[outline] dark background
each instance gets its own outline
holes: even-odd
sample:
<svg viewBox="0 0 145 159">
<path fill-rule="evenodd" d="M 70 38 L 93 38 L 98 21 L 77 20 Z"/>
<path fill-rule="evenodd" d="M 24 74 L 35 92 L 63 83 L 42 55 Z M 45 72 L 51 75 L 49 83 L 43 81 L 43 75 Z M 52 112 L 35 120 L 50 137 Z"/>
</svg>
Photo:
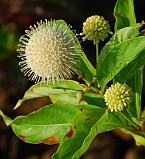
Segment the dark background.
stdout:
<svg viewBox="0 0 145 159">
<path fill-rule="evenodd" d="M 72 25 L 73 29 L 78 33 L 82 32 L 82 24 L 86 19 L 88 17 L 92 15 L 102 15 L 107 21 L 108 19 L 111 26 L 111 30 L 114 31 L 114 26 L 115 20 L 113 16 L 113 12 L 114 6 L 116 2 L 115 0 L 69 0 L 0 0 L 0 107 L 5 113 L 13 118 L 14 117 L 21 114 L 28 114 L 33 110 L 47 102 L 47 99 L 43 99 L 42 101 L 36 101 L 31 103 L 27 103 L 25 107 L 23 106 L 16 111 L 12 110 L 15 105 L 20 98 L 22 98 L 24 93 L 33 83 L 27 80 L 23 75 L 19 70 L 17 54 L 16 50 L 18 42 L 19 37 L 24 34 L 24 31 L 41 19 L 64 19 L 68 24 Z M 81 158 L 86 159 L 145 159 L 145 148 L 142 146 L 139 147 L 135 146 L 134 140 L 129 136 L 124 134 L 120 129 L 99 135 L 95 139 L 87 153 Z M 35 145 L 27 144 L 22 141 L 15 136 L 10 128 L 6 127 L 3 121 L 0 119 L 0 159 L 49 159 L 51 155 L 56 149 L 58 145 L 53 146 L 41 145 Z M 135 0 L 135 10 L 138 23 L 145 19 L 145 1 Z M 91 62 L 95 65 L 95 48 L 92 42 L 86 41 L 81 43 L 83 48 Z M 105 43 L 109 38 L 104 42 L 100 42 L 100 50 Z M 31 107 L 35 104 L 35 108 Z M 143 101 L 143 109 L 144 107 L 144 100 Z M 144 93 L 142 98 L 144 99 Z"/>
</svg>

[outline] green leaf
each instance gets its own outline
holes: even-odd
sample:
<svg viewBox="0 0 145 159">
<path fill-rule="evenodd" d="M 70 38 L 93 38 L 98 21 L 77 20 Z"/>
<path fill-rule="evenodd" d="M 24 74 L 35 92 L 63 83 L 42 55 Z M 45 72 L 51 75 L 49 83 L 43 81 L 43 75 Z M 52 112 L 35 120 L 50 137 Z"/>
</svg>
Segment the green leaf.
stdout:
<svg viewBox="0 0 145 159">
<path fill-rule="evenodd" d="M 130 39 L 134 38 L 139 35 L 139 29 L 141 28 L 141 24 L 137 23 L 139 24 L 132 25 L 134 26 L 126 27 L 121 29 L 116 32 L 115 33 L 109 41 L 104 47 L 102 50 L 103 52 L 103 50 L 107 50 L 107 49 L 112 47 L 112 48 L 118 44 L 127 40 Z"/>
<path fill-rule="evenodd" d="M 82 144 L 81 148 L 74 154 L 73 159 L 79 159 L 82 154 L 86 152 L 85 151 L 89 148 L 89 146 L 93 140 L 96 135 L 100 133 L 112 130 L 116 128 L 125 127 L 129 127 L 131 125 L 132 121 L 129 115 L 125 116 L 122 112 L 112 112 L 106 111 L 102 116 L 91 129 L 90 133 L 88 135 L 85 139 L 83 143 Z"/>
<path fill-rule="evenodd" d="M 88 93 L 88 92 L 83 95 L 83 100 L 85 100 L 88 104 L 95 105 L 99 107 L 105 108 L 106 106 L 105 99 L 104 101 L 104 96 L 95 94 L 93 93 Z"/>
<path fill-rule="evenodd" d="M 75 127 L 73 135 L 72 135 L 70 139 L 67 135 L 63 138 L 57 151 L 53 156 L 52 159 L 59 159 L 63 158 L 68 159 L 79 159 L 83 153 L 87 152 L 86 151 L 89 147 L 95 136 L 100 133 L 112 130 L 113 129 L 122 127 L 124 128 L 133 127 L 138 128 L 138 126 L 134 123 L 129 115 L 125 110 L 121 112 L 112 112 L 103 110 L 103 109 L 99 111 L 99 110 L 96 106 L 96 110 L 92 110 L 92 112 L 91 113 L 91 108 L 89 112 L 86 111 L 79 112 L 76 117 L 75 117 L 73 122 Z M 87 123 L 88 121 L 89 123 L 89 124 Z M 84 119 L 86 118 L 87 120 Z"/>
<path fill-rule="evenodd" d="M 134 11 L 134 5 L 133 0 L 117 0 L 114 10 L 114 16 L 116 20 L 115 27 L 115 31 L 116 31 L 124 27 L 126 27 L 132 25 L 136 23 L 136 19 Z"/>
<path fill-rule="evenodd" d="M 124 130 L 124 131 L 133 136 L 134 139 L 137 146 L 141 146 L 141 145 L 145 146 L 145 132 L 143 131 L 138 132 L 138 134 L 136 134 L 127 129 Z"/>
<path fill-rule="evenodd" d="M 97 70 L 97 76 L 98 82 L 100 87 L 104 89 L 105 85 L 117 74 L 126 66 L 136 58 L 145 47 L 145 37 L 143 36 L 140 37 L 132 38 L 122 42 L 116 45 L 111 46 L 109 41 L 104 48 L 103 48 L 99 57 L 99 60 Z"/>
<path fill-rule="evenodd" d="M 145 65 L 145 61 L 144 59 L 145 55 L 145 51 L 143 50 L 136 58 L 120 71 L 114 78 L 114 82 L 124 83 L 130 79 L 136 72 L 136 69 L 141 67 L 141 66 Z M 117 44 L 128 39 L 135 37 L 139 35 L 139 28 L 142 26 L 139 24 L 135 24 L 137 25 L 134 25 L 130 27 L 126 27 L 121 29 L 117 32 L 116 31 L 115 38 L 113 35 L 114 39 L 116 45 Z M 113 45 L 114 45 L 113 43 L 113 39 L 111 39 Z"/>
<path fill-rule="evenodd" d="M 72 120 L 76 114 L 79 108 L 75 106 L 68 104 L 62 103 L 64 104 L 52 104 L 48 106 L 46 106 L 34 112 L 27 116 L 19 116 L 14 119 L 10 124 L 11 125 L 14 132 L 18 137 L 26 142 L 36 144 L 38 143 L 53 144 L 59 143 L 62 138 L 70 129 Z M 7 123 L 7 118 L 3 118 L 6 123 Z"/>
<path fill-rule="evenodd" d="M 84 85 L 78 83 L 78 82 L 70 80 L 66 80 L 64 81 L 53 84 L 53 83 L 46 84 L 44 83 L 39 83 L 32 86 L 25 94 L 23 98 L 24 99 L 19 100 L 14 109 L 18 108 L 25 100 L 27 100 L 39 97 L 48 96 L 50 97 L 51 103 L 57 103 L 58 101 L 61 102 L 66 102 L 75 104 L 79 104 L 80 99 L 76 97 L 79 90 L 80 92 L 84 87 Z"/>
<path fill-rule="evenodd" d="M 133 99 L 133 100 L 128 108 L 129 112 L 132 116 L 132 117 L 136 117 L 136 118 L 140 119 L 141 115 L 141 99 L 143 84 L 143 68 L 145 67 L 140 67 L 137 71 L 136 69 L 136 74 L 127 82 L 128 84 L 132 89 L 134 94 Z"/>
<path fill-rule="evenodd" d="M 100 118 L 103 114 L 105 111 L 105 109 L 99 108 L 95 106 L 91 107 L 86 105 L 87 106 L 82 106 L 72 122 L 72 130 L 65 136 L 61 142 L 59 147 L 57 151 L 53 156 L 52 158 L 55 159 L 63 159 L 61 158 L 70 159 L 77 159 L 82 155 L 82 151 L 78 154 L 77 154 L 81 148 L 83 146 L 83 152 L 85 152 L 89 146 L 90 143 L 88 143 L 85 145 L 84 146 L 83 144 L 85 139 L 89 134 L 90 130 L 94 125 Z M 91 136 L 91 142 L 93 138 Z"/>
<path fill-rule="evenodd" d="M 132 77 L 135 73 L 137 68 L 139 68 L 144 65 L 145 65 L 145 61 L 144 59 L 145 55 L 145 51 L 142 51 L 136 58 L 120 71 L 114 78 L 114 82 L 124 83 Z M 139 35 L 139 29 L 141 26 L 140 24 L 136 24 L 136 25 L 130 27 L 126 27 L 121 29 L 117 32 L 115 34 L 112 38 L 109 43 L 110 47 L 112 44 L 113 46 L 119 44 L 119 43 L 131 38 L 135 37 Z"/>
<path fill-rule="evenodd" d="M 126 27 L 121 29 L 116 32 L 110 40 L 104 47 L 101 52 L 101 53 L 114 47 L 122 42 L 126 41 L 127 40 L 135 37 L 139 35 L 139 28 L 142 26 L 139 24 L 135 24 L 137 25 L 134 25 L 130 27 Z M 132 66 L 136 66 L 133 64 L 135 64 L 134 60 L 135 61 L 134 59 L 131 63 L 132 63 L 132 65 L 130 64 L 125 67 L 114 77 L 114 81 L 117 81 L 121 83 L 121 81 L 119 81 L 129 77 L 127 73 L 126 75 L 126 70 L 124 69 L 128 69 L 128 70 L 130 73 L 132 69 L 129 68 L 131 67 L 135 68 Z M 138 56 L 139 60 L 141 56 L 139 54 Z M 122 78 L 122 73 L 124 77 L 125 76 L 126 77 Z M 143 53 L 140 54 L 143 56 Z M 106 54 L 108 53 L 104 53 L 102 54 Z"/>
<path fill-rule="evenodd" d="M 141 51 L 139 55 L 131 62 L 118 73 L 114 78 L 114 82 L 124 83 L 128 81 L 129 79 L 133 80 L 130 78 L 134 78 L 133 76 L 136 74 L 137 70 L 138 69 L 145 65 L 145 59 L 144 61 L 145 57 L 145 51 L 143 51 L 145 50 Z"/>
<path fill-rule="evenodd" d="M 125 67 L 115 76 L 113 80 L 114 80 L 114 82 L 124 83 L 130 78 L 134 75 L 136 68 L 139 68 L 140 66 L 145 64 L 144 59 L 144 57 L 145 55 L 143 50 L 137 57 L 136 59 L 131 62 Z M 126 27 L 121 29 L 117 31 L 108 43 L 109 46 L 114 46 L 128 39 L 129 39 L 133 38 L 139 35 L 139 28 L 142 26 L 139 24 L 135 24 L 137 25 L 134 25 L 130 27 Z M 108 46 L 104 46 L 107 47 L 108 47 Z"/>
<path fill-rule="evenodd" d="M 137 129 L 139 128 L 137 124 L 131 119 L 131 117 L 126 110 L 124 110 L 120 112 L 114 112 L 106 111 L 106 112 L 99 121 L 96 126 L 97 128 L 97 132 L 100 133 L 111 130 L 118 128 L 124 128 L 135 127 Z"/>
<path fill-rule="evenodd" d="M 4 120 L 6 125 L 8 126 L 12 123 L 12 119 L 11 119 L 5 115 L 4 115 L 2 111 L 0 109 L 0 116 L 2 116 L 3 120 Z"/>
<path fill-rule="evenodd" d="M 128 39 L 134 38 L 135 37 L 139 35 L 139 29 L 141 28 L 141 24 L 139 23 L 136 24 L 129 27 L 125 27 L 121 29 L 116 32 L 115 33 L 105 47 L 112 46 L 112 47 Z"/>
</svg>

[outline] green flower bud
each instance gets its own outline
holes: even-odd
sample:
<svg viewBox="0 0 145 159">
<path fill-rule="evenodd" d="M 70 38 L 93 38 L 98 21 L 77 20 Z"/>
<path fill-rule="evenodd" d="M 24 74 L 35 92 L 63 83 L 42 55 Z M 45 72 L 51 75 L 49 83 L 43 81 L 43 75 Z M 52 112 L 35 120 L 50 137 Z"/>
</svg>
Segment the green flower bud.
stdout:
<svg viewBox="0 0 145 159">
<path fill-rule="evenodd" d="M 104 39 L 108 37 L 108 33 L 111 33 L 110 29 L 110 25 L 109 25 L 108 21 L 107 21 L 101 16 L 93 15 L 95 16 L 92 16 L 86 19 L 86 20 L 83 24 L 83 33 L 80 33 L 85 35 L 85 38 L 83 39 L 93 40 L 94 44 L 95 44 L 102 40 L 103 42 L 104 40 Z"/>
<path fill-rule="evenodd" d="M 67 78 L 67 79 L 71 78 L 72 73 L 79 67 L 78 65 L 78 61 L 80 58 L 81 51 L 78 45 L 75 35 L 66 24 L 63 20 L 55 20 L 51 21 L 45 20 L 45 22 L 41 21 L 35 25 L 33 26 L 35 27 L 30 26 L 30 30 L 26 30 L 26 34 L 21 37 L 20 39 L 20 43 L 19 48 L 17 51 L 19 52 L 19 56 L 18 56 L 21 60 L 20 64 L 22 72 L 29 77 L 30 80 L 34 80 L 35 82 L 44 81 L 48 82 L 50 81 L 54 82 L 55 81 L 59 81 Z"/>
<path fill-rule="evenodd" d="M 111 85 L 111 87 L 109 87 L 106 91 L 104 95 L 106 104 L 111 111 L 120 111 L 122 110 L 129 105 L 132 99 L 133 94 L 131 90 L 128 86 L 129 85 L 116 83 L 115 85 Z"/>
</svg>

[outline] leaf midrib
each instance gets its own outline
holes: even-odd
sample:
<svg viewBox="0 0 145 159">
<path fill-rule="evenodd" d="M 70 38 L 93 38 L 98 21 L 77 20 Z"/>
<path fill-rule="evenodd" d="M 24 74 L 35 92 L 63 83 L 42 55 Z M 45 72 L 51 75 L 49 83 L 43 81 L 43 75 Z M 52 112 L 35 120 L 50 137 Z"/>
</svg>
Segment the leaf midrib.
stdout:
<svg viewBox="0 0 145 159">
<path fill-rule="evenodd" d="M 45 124 L 40 125 L 38 124 L 27 124 L 23 123 L 19 124 L 18 123 L 14 123 L 11 125 L 15 124 L 16 125 L 20 125 L 24 126 L 24 124 L 27 126 L 36 127 L 34 126 L 38 127 L 36 126 L 42 127 L 40 126 L 44 127 L 51 126 L 51 127 L 56 126 L 60 126 L 58 125 L 62 126 L 66 126 L 70 125 L 70 123 L 64 124 L 47 124 L 49 125 Z"/>
</svg>

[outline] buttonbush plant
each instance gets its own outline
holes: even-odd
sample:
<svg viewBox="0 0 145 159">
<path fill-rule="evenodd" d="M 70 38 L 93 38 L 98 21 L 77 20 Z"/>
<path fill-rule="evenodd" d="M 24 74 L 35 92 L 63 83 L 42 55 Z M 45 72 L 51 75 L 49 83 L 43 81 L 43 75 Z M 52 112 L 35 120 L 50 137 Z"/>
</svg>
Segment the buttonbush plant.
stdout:
<svg viewBox="0 0 145 159">
<path fill-rule="evenodd" d="M 49 96 L 51 104 L 46 105 L 26 116 L 19 116 L 12 120 L 0 111 L 0 113 L 7 126 L 11 126 L 13 131 L 19 138 L 28 143 L 35 144 L 43 143 L 48 145 L 59 144 L 57 151 L 53 154 L 52 159 L 79 159 L 87 150 L 96 135 L 121 127 L 123 131 L 133 136 L 137 145 L 145 145 L 145 134 L 144 125 L 145 117 L 141 107 L 141 98 L 143 83 L 143 70 L 145 63 L 145 40 L 144 31 L 142 31 L 142 25 L 144 25 L 144 21 L 140 23 L 136 23 L 133 0 L 117 0 L 114 10 L 114 16 L 116 20 L 114 30 L 114 34 L 111 32 L 109 22 L 99 15 L 94 15 L 88 18 L 83 24 L 82 32 L 83 40 L 92 40 L 92 45 L 96 45 L 96 68 L 90 63 L 82 49 L 79 41 L 74 33 L 68 25 L 62 20 L 52 20 L 40 21 L 37 25 L 31 26 L 21 38 L 18 48 L 21 69 L 30 79 L 36 82 L 24 95 L 23 99 L 19 100 L 14 109 L 16 109 L 21 106 L 23 102 L 35 98 Z M 108 37 L 109 33 L 112 37 L 99 52 L 99 43 L 103 40 Z M 79 77 L 77 81 L 71 80 L 73 73 Z"/>
</svg>

